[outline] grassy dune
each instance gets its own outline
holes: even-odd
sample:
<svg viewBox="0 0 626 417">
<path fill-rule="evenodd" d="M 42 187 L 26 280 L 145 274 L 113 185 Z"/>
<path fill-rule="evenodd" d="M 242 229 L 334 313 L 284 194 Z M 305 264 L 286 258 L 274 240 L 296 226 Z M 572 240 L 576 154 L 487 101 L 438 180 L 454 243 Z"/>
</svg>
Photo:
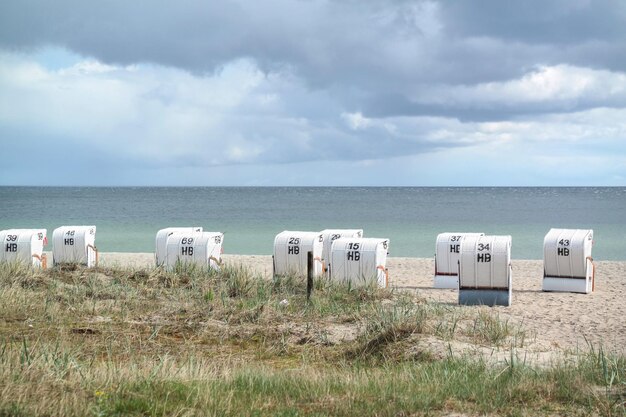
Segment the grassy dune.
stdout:
<svg viewBox="0 0 626 417">
<path fill-rule="evenodd" d="M 606 354 L 599 346 L 545 365 L 525 362 L 523 352 L 533 335 L 503 320 L 491 309 L 438 304 L 411 295 L 373 288 L 351 288 L 317 280 L 311 301 L 306 301 L 306 285 L 302 279 L 283 277 L 270 282 L 238 266 L 226 266 L 219 273 L 184 267 L 175 272 L 105 268 L 90 270 L 72 267 L 35 271 L 19 265 L 0 265 L 0 416 L 17 415 L 159 415 L 442 415 L 626 415 L 626 358 Z M 452 346 L 466 346 L 463 354 L 453 353 Z"/>
</svg>

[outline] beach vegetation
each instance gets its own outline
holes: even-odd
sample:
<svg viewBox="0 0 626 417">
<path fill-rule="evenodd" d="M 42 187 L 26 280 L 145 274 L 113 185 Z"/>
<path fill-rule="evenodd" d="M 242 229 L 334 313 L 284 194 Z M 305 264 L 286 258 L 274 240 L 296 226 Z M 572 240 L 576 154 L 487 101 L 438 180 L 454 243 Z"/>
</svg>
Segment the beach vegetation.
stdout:
<svg viewBox="0 0 626 417">
<path fill-rule="evenodd" d="M 161 268 L 138 269 L 111 267 L 88 269 L 77 266 L 37 270 L 16 264 L 0 264 L 0 416 L 39 415 L 53 416 L 176 415 L 436 415 L 626 415 L 626 358 L 589 343 L 586 350 L 541 363 L 529 359 L 531 341 L 521 324 L 501 319 L 496 309 L 450 305 L 426 300 L 415 293 L 364 286 L 339 285 L 317 277 L 311 299 L 307 301 L 306 280 L 293 275 L 266 279 L 239 265 L 223 265 L 219 271 L 181 265 L 171 272 Z"/>
</svg>

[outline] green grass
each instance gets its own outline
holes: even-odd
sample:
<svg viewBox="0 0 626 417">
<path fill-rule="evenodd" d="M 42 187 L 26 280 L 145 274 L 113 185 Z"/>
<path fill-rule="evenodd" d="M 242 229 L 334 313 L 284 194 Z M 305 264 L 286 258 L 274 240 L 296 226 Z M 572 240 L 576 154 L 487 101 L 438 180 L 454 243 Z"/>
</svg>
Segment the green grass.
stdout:
<svg viewBox="0 0 626 417">
<path fill-rule="evenodd" d="M 226 266 L 219 272 L 182 267 L 173 272 L 157 269 L 138 270 L 114 268 L 86 269 L 75 267 L 37 271 L 17 265 L 0 264 L 0 416 L 27 415 L 65 416 L 164 415 L 446 415 L 454 412 L 469 415 L 626 415 L 626 359 L 590 345 L 588 352 L 540 367 L 517 358 L 529 342 L 523 327 L 502 320 L 489 309 L 436 304 L 413 296 L 372 287 L 354 288 L 317 279 L 311 301 L 306 301 L 306 282 L 290 276 L 266 280 L 238 266 Z M 506 360 L 494 361 L 483 355 L 456 353 L 442 347 L 451 344 L 502 351 Z"/>
<path fill-rule="evenodd" d="M 526 339 L 526 333 L 521 326 L 516 326 L 509 323 L 508 320 L 501 320 L 498 314 L 491 313 L 487 310 L 481 309 L 475 317 L 471 328 L 467 329 L 466 334 L 474 338 L 477 342 L 490 345 L 500 346 L 509 340 L 515 346 L 523 347 Z"/>
</svg>

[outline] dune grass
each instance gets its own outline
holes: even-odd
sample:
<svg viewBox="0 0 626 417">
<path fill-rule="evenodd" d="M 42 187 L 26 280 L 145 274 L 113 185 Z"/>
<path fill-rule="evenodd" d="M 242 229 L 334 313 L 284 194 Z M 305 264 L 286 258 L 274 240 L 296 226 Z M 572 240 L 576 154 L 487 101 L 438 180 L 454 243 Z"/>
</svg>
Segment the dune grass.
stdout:
<svg viewBox="0 0 626 417">
<path fill-rule="evenodd" d="M 520 360 L 516 352 L 529 342 L 523 327 L 503 320 L 490 309 L 444 305 L 429 302 L 413 295 L 370 287 L 352 288 L 317 279 L 312 299 L 307 303 L 305 279 L 282 276 L 269 281 L 238 266 L 226 266 L 219 272 L 183 267 L 171 272 L 160 269 L 101 268 L 90 270 L 74 266 L 39 271 L 14 264 L 0 264 L 0 415 L 94 415 L 101 416 L 124 415 L 406 415 L 626 415 L 626 359 L 594 346 L 574 359 L 562 360 L 540 367 Z M 508 352 L 501 361 L 440 348 L 456 342 Z"/>
</svg>

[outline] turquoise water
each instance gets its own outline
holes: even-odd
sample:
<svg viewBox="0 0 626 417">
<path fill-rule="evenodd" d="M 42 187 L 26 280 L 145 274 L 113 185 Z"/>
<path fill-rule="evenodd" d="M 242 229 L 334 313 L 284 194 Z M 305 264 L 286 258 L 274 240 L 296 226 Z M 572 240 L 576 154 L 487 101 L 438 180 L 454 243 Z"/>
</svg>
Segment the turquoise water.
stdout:
<svg viewBox="0 0 626 417">
<path fill-rule="evenodd" d="M 0 229 L 41 227 L 48 228 L 49 237 L 55 227 L 73 224 L 95 224 L 97 228 L 97 246 L 101 251 L 153 252 L 156 230 L 170 226 L 202 226 L 207 230 L 225 232 L 224 253 L 249 254 L 271 254 L 274 236 L 282 230 L 320 230 L 326 228 L 364 228 L 365 236 L 390 238 L 390 256 L 432 257 L 434 253 L 435 238 L 438 233 L 448 231 L 475 231 L 490 234 L 508 234 L 513 236 L 513 257 L 520 259 L 542 259 L 543 237 L 551 227 L 595 229 L 594 258 L 600 260 L 626 260 L 626 188 L 518 188 L 464 188 L 382 187 L 190 187 L 170 188 L 148 187 L 109 188 L 91 187 L 0 187 Z"/>
</svg>

